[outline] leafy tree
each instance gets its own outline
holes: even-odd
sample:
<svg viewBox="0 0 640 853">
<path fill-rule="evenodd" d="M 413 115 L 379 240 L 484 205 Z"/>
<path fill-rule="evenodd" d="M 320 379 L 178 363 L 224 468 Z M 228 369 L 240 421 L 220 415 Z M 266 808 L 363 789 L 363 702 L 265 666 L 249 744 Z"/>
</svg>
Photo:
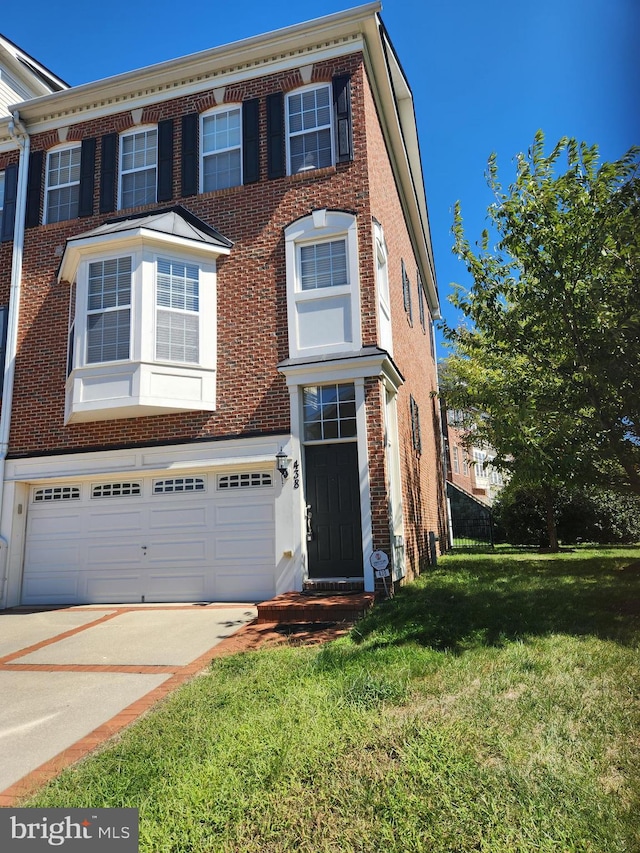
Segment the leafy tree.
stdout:
<svg viewBox="0 0 640 853">
<path fill-rule="evenodd" d="M 470 290 L 457 286 L 452 300 L 470 323 L 444 330 L 452 348 L 442 380 L 443 393 L 449 406 L 475 412 L 474 441 L 484 441 L 497 449 L 496 463 L 511 472 L 520 485 L 537 490 L 547 505 L 550 544 L 557 547 L 553 507 L 558 490 L 568 484 L 596 482 L 600 478 L 640 494 L 640 275 L 640 180 L 637 173 L 640 149 L 634 148 L 616 162 L 599 164 L 598 148 L 563 137 L 548 157 L 544 153 L 544 135 L 539 131 L 529 152 L 516 157 L 516 180 L 504 191 L 500 182 L 495 154 L 489 159 L 487 179 L 495 200 L 488 210 L 489 226 L 474 249 L 464 234 L 460 205 L 456 205 L 454 219 L 455 250 L 474 279 Z M 555 174 L 562 157 L 567 161 L 564 172 Z"/>
</svg>

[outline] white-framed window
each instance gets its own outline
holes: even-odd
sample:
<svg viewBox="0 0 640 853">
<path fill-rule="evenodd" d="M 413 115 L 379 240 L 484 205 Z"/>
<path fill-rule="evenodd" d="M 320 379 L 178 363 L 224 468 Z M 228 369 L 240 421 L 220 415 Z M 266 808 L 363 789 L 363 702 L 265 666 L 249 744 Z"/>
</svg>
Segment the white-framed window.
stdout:
<svg viewBox="0 0 640 853">
<path fill-rule="evenodd" d="M 157 246 L 142 242 L 122 248 L 122 253 L 108 253 L 101 241 L 81 256 L 72 278 L 70 293 L 66 398 L 66 422 L 75 422 L 170 413 L 176 411 L 215 410 L 217 331 L 216 308 L 216 258 L 210 250 L 199 246 L 192 251 L 167 240 Z"/>
<path fill-rule="evenodd" d="M 242 185 L 242 113 L 240 105 L 229 107 L 219 108 L 201 116 L 200 144 L 201 148 L 201 191 L 206 192 Z"/>
<path fill-rule="evenodd" d="M 470 474 L 470 468 L 469 461 L 466 455 L 463 458 L 463 475 L 467 478 Z"/>
<path fill-rule="evenodd" d="M 78 214 L 80 182 L 81 154 L 80 144 L 48 151 L 47 157 L 45 201 L 45 223 L 54 223 L 76 218 Z"/>
<path fill-rule="evenodd" d="M 117 482 L 103 484 L 93 485 L 91 489 L 91 499 L 97 499 L 119 497 L 142 496 L 142 486 L 141 482 Z"/>
<path fill-rule="evenodd" d="M 206 482 L 204 477 L 188 476 L 169 478 L 153 480 L 153 495 L 171 494 L 189 492 L 206 491 Z"/>
<path fill-rule="evenodd" d="M 80 500 L 81 494 L 79 486 L 58 486 L 54 487 L 45 487 L 34 490 L 33 495 L 33 502 L 45 502 L 75 500 Z"/>
<path fill-rule="evenodd" d="M 291 357 L 360 349 L 361 341 L 356 219 L 353 215 L 321 209 L 285 228 L 289 333 L 289 349 Z"/>
<path fill-rule="evenodd" d="M 251 488 L 270 487 L 273 483 L 273 479 L 271 473 L 267 472 L 242 472 L 244 473 L 223 474 L 217 476 L 217 488 L 221 490 Z"/>
<path fill-rule="evenodd" d="M 347 262 L 347 254 L 346 239 L 338 239 L 300 246 L 299 254 L 300 272 L 300 287 L 302 291 L 331 287 L 344 287 L 349 285 Z"/>
<path fill-rule="evenodd" d="M 307 386 L 303 387 L 303 410 L 304 438 L 305 442 L 314 441 L 323 441 L 349 438 L 353 438 L 357 435 L 356 415 L 355 387 L 353 383 L 342 383 L 325 385 Z"/>
<path fill-rule="evenodd" d="M 199 360 L 199 328 L 200 324 L 199 307 L 199 269 L 198 264 L 158 257 L 156 271 L 156 358 L 159 360 L 198 364 Z"/>
<path fill-rule="evenodd" d="M 333 114 L 332 87 L 327 84 L 304 87 L 288 94 L 286 100 L 287 158 L 287 174 L 294 174 L 333 165 L 334 161 L 332 118 Z"/>
<path fill-rule="evenodd" d="M 86 324 L 86 364 L 127 360 L 130 353 L 131 306 L 131 287 L 132 265 L 130 256 L 90 262 L 88 273 Z"/>
<path fill-rule="evenodd" d="M 453 446 L 453 467 L 454 473 L 459 474 L 460 472 L 459 450 L 458 446 Z"/>
<path fill-rule="evenodd" d="M 485 463 L 487 456 L 486 452 L 476 449 L 475 448 L 472 452 L 475 469 L 476 478 L 484 478 L 487 476 L 485 470 Z"/>
<path fill-rule="evenodd" d="M 157 202 L 157 159 L 158 139 L 157 126 L 146 128 L 140 128 L 124 133 L 120 136 L 120 150 L 119 165 L 120 169 L 119 194 L 119 208 L 123 209 Z"/>
</svg>

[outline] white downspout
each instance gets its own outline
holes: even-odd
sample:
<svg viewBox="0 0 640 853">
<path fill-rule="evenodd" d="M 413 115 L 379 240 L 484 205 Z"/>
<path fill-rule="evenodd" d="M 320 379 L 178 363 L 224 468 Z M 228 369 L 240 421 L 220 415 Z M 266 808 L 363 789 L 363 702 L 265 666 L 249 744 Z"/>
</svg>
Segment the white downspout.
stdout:
<svg viewBox="0 0 640 853">
<path fill-rule="evenodd" d="M 18 326 L 20 303 L 27 189 L 28 167 L 30 147 L 30 137 L 16 109 L 13 113 L 8 126 L 9 133 L 20 149 L 11 274 L 4 380 L 0 418 L 0 522 L 1 522 L 4 498 L 5 466 L 9 445 L 16 354 L 17 350 Z M 8 569 L 7 565 L 8 543 L 7 538 L 0 533 L 0 609 L 6 608 Z"/>
</svg>

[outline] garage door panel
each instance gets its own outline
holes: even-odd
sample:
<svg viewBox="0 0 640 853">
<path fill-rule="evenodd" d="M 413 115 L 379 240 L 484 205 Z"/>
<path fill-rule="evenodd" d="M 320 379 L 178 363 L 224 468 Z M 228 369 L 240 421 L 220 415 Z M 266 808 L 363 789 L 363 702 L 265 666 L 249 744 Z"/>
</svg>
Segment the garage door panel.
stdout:
<svg viewBox="0 0 640 853">
<path fill-rule="evenodd" d="M 94 533 L 107 533 L 112 534 L 115 530 L 120 534 L 125 532 L 132 533 L 137 532 L 143 527 L 143 518 L 144 514 L 142 509 L 135 509 L 127 507 L 127 510 L 120 510 L 115 507 L 100 511 L 91 507 L 88 519 L 88 529 Z"/>
<path fill-rule="evenodd" d="M 77 573 L 52 571 L 45 573 L 34 573 L 25 579 L 23 587 L 23 593 L 30 603 L 36 604 L 57 603 L 64 603 L 76 601 L 78 597 L 77 589 L 78 583 Z"/>
<path fill-rule="evenodd" d="M 87 603 L 115 603 L 119 602 L 126 603 L 137 602 L 141 601 L 140 582 L 140 577 L 138 573 L 124 573 L 115 571 L 103 574 L 97 574 L 89 573 L 84 575 L 84 583 L 80 591 L 80 600 Z"/>
<path fill-rule="evenodd" d="M 272 536 L 258 535 L 247 532 L 243 537 L 218 535 L 215 540 L 215 560 L 230 560 L 243 561 L 251 559 L 261 562 L 265 562 L 271 558 L 274 552 L 274 540 Z"/>
<path fill-rule="evenodd" d="M 139 542 L 89 542 L 87 552 L 87 565 L 90 567 L 109 566 L 121 564 L 124 565 L 140 565 L 143 558 L 143 551 Z"/>
<path fill-rule="evenodd" d="M 191 574 L 182 572 L 179 576 L 175 574 L 159 574 L 151 573 L 145 581 L 144 588 L 149 591 L 145 593 L 146 600 L 160 601 L 203 600 L 207 597 L 206 592 L 206 579 L 204 574 Z"/>
<path fill-rule="evenodd" d="M 173 507 L 160 510 L 153 509 L 150 514 L 149 527 L 153 530 L 161 530 L 187 528 L 207 528 L 207 512 L 206 507 Z"/>
<path fill-rule="evenodd" d="M 233 503 L 217 505 L 215 511 L 215 524 L 220 527 L 224 526 L 243 527 L 249 524 L 253 527 L 258 524 L 272 524 L 274 520 L 274 508 L 273 503 L 257 502 L 235 502 Z"/>
<path fill-rule="evenodd" d="M 175 566 L 188 562 L 199 561 L 207 561 L 207 539 L 191 539 L 187 541 L 183 539 L 171 539 L 164 537 L 160 540 L 156 540 L 149 547 L 145 560 L 152 564 L 170 563 Z"/>
<path fill-rule="evenodd" d="M 63 569 L 77 564 L 79 557 L 79 547 L 71 543 L 59 543 L 53 539 L 42 542 L 29 542 L 25 555 L 25 562 L 32 566 L 36 572 L 53 571 L 57 567 Z"/>
<path fill-rule="evenodd" d="M 215 586 L 215 599 L 221 601 L 262 601 L 271 598 L 275 593 L 273 572 L 221 572 L 217 574 Z"/>
<path fill-rule="evenodd" d="M 56 512 L 54 508 L 46 507 L 46 514 L 40 515 L 34 515 L 33 519 L 30 519 L 30 533 L 33 538 L 42 537 L 49 537 L 63 535 L 67 536 L 82 533 L 82 527 L 77 508 L 74 512 Z"/>
</svg>

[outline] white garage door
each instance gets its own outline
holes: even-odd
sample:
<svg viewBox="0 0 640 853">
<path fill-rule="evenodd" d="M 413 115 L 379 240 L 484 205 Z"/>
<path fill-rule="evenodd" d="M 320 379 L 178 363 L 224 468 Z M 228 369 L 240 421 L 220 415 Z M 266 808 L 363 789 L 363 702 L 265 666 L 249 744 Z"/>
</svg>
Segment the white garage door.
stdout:
<svg viewBox="0 0 640 853">
<path fill-rule="evenodd" d="M 231 473 L 134 478 L 32 487 L 29 503 L 22 600 L 26 604 L 107 603 L 182 601 L 256 601 L 274 596 L 275 548 L 274 493 L 272 472 Z"/>
</svg>

